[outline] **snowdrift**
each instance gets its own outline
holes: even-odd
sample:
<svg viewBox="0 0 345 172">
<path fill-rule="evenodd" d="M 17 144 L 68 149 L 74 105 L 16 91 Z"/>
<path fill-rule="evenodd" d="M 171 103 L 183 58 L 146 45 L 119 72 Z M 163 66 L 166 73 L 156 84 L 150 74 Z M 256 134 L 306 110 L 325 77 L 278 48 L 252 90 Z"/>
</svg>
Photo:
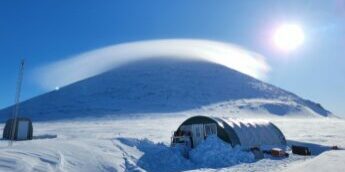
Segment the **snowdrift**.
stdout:
<svg viewBox="0 0 345 172">
<path fill-rule="evenodd" d="M 158 172 L 162 171 L 169 172 L 190 170 L 204 168 L 219 168 L 230 167 L 242 163 L 250 163 L 255 161 L 253 154 L 248 152 L 242 151 L 239 147 L 233 148 L 228 144 L 224 142 L 215 136 L 210 136 L 203 143 L 189 153 L 189 159 L 187 159 L 183 156 L 178 148 L 172 148 L 162 143 L 154 143 L 147 139 L 121 138 L 114 139 L 114 144 L 126 155 L 133 155 L 131 156 L 126 156 L 127 169 L 131 171 L 143 171 Z"/>
<path fill-rule="evenodd" d="M 128 63 L 112 70 L 39 96 L 26 101 L 20 104 L 20 114 L 31 117 L 34 120 L 48 120 L 65 119 L 79 117 L 98 117 L 106 115 L 113 115 L 118 116 L 131 114 L 179 112 L 207 107 L 214 107 L 228 110 L 232 109 L 238 110 L 235 112 L 259 112 L 281 116 L 292 114 L 296 114 L 314 116 L 328 116 L 332 114 L 321 106 L 321 105 L 308 100 L 303 99 L 294 94 L 258 80 L 224 66 L 206 61 L 194 60 L 186 60 L 170 58 L 154 58 Z M 8 107 L 0 111 L 0 120 L 4 121 L 12 112 L 12 107 Z"/>
<path fill-rule="evenodd" d="M 318 172 L 331 171 L 335 171 L 339 172 L 344 171 L 345 151 L 329 151 L 322 154 L 321 155 L 309 160 L 302 163 L 296 164 L 284 171 L 289 172 Z"/>
<path fill-rule="evenodd" d="M 254 162 L 255 160 L 254 156 L 252 153 L 243 151 L 238 147 L 232 148 L 231 145 L 226 143 L 221 140 L 216 136 L 210 136 L 202 143 L 190 152 L 190 158 L 193 163 L 197 164 L 203 168 L 216 168 L 229 167 L 237 164 Z"/>
</svg>

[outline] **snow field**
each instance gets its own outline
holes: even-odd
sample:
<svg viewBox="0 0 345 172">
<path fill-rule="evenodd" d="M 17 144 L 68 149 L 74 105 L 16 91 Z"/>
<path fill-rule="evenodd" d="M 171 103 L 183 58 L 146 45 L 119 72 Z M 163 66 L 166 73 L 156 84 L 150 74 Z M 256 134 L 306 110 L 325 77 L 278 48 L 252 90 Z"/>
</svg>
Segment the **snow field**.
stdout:
<svg viewBox="0 0 345 172">
<path fill-rule="evenodd" d="M 345 162 L 344 151 L 327 151 L 318 156 L 307 157 L 294 155 L 284 159 L 269 158 L 257 161 L 253 161 L 252 157 L 245 152 L 241 152 L 225 146 L 220 142 L 208 140 L 198 148 L 192 151 L 190 155 L 190 160 L 185 160 L 178 150 L 169 148 L 171 133 L 190 115 L 182 114 L 167 114 L 162 116 L 152 115 L 148 117 L 138 117 L 118 119 L 114 118 L 106 118 L 68 121 L 44 122 L 34 122 L 34 140 L 15 142 L 12 147 L 7 147 L 7 141 L 0 141 L 0 171 L 101 171 L 183 171 L 187 170 L 206 171 L 278 171 L 294 169 L 312 169 L 317 168 L 316 164 L 327 163 L 327 167 L 336 170 L 345 168 L 341 162 Z M 270 118 L 270 120 L 280 128 L 288 140 L 298 141 L 304 143 L 311 143 L 315 145 L 315 150 L 320 149 L 322 145 L 330 146 L 335 145 L 345 148 L 345 120 L 321 118 L 301 119 Z M 55 139 L 52 135 L 58 135 Z M 3 123 L 0 127 L 3 128 Z"/>
</svg>

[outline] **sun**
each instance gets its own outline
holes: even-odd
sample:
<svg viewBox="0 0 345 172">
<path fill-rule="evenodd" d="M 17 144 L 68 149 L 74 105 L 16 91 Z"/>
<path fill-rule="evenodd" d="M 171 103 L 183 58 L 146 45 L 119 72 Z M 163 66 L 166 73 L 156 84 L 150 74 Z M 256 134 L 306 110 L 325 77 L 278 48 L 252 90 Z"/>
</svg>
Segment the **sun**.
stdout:
<svg viewBox="0 0 345 172">
<path fill-rule="evenodd" d="M 304 40 L 304 32 L 302 28 L 298 25 L 294 24 L 283 24 L 277 28 L 274 34 L 273 39 L 274 44 L 280 49 L 284 51 L 290 51 L 294 50 L 303 44 Z"/>
</svg>

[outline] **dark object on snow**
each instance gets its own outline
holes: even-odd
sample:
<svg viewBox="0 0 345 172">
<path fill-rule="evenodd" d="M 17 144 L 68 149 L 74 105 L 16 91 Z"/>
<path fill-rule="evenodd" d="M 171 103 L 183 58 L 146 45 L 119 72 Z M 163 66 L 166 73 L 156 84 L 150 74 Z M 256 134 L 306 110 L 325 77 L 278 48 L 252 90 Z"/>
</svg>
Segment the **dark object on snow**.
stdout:
<svg viewBox="0 0 345 172">
<path fill-rule="evenodd" d="M 335 145 L 336 146 L 331 146 L 331 149 L 334 150 L 340 150 L 340 148 L 339 147 Z"/>
<path fill-rule="evenodd" d="M 279 148 L 274 148 L 270 150 L 263 150 L 263 153 L 266 154 L 270 155 L 274 157 L 289 157 L 289 153 L 285 152 L 283 149 Z"/>
<path fill-rule="evenodd" d="M 271 155 L 274 157 L 285 157 L 289 155 L 286 153 L 286 152 L 279 148 L 273 148 L 271 151 Z"/>
<path fill-rule="evenodd" d="M 250 150 L 253 154 L 256 160 L 259 160 L 264 158 L 264 153 L 259 149 L 261 148 L 255 147 L 251 148 Z"/>
<path fill-rule="evenodd" d="M 19 117 L 16 119 L 16 123 L 14 126 L 14 119 L 10 119 L 6 121 L 6 123 L 5 127 L 3 131 L 3 139 L 7 139 L 10 140 L 12 136 L 14 136 L 13 140 L 31 140 L 33 137 L 33 130 L 32 121 L 28 118 L 23 117 Z M 12 135 L 12 131 L 14 131 L 14 135 Z M 15 129 L 12 128 L 15 127 Z"/>
<path fill-rule="evenodd" d="M 292 145 L 292 153 L 300 155 L 304 155 L 306 156 L 311 155 L 311 152 L 308 147 L 302 146 L 300 146 Z"/>
<path fill-rule="evenodd" d="M 45 135 L 41 135 L 33 136 L 33 139 L 52 139 L 57 138 L 57 135 L 55 134 L 43 134 Z"/>
</svg>

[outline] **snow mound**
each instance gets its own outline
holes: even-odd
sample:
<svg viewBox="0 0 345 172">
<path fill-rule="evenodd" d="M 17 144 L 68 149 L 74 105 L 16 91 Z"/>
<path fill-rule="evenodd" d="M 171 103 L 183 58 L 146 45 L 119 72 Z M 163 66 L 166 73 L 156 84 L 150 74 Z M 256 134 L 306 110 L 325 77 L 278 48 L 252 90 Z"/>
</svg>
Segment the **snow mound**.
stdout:
<svg viewBox="0 0 345 172">
<path fill-rule="evenodd" d="M 179 150 L 174 148 L 169 147 L 162 143 L 158 143 L 156 144 L 151 141 L 147 139 L 121 138 L 116 138 L 122 144 L 118 144 L 121 150 L 123 150 L 125 155 L 130 154 L 135 155 L 133 156 L 125 157 L 126 164 L 131 166 L 130 170 L 131 169 L 142 169 L 147 171 L 156 172 L 166 171 L 167 172 L 182 171 L 187 170 L 194 169 L 195 165 L 190 162 L 189 160 L 184 158 Z"/>
<path fill-rule="evenodd" d="M 233 148 L 228 144 L 223 141 L 216 136 L 209 136 L 206 140 L 195 148 L 196 149 L 191 150 L 189 155 L 192 162 L 199 165 L 200 167 L 205 168 L 216 168 L 227 167 L 242 163 L 248 163 L 256 161 L 252 153 L 243 151 L 238 147 Z"/>
<path fill-rule="evenodd" d="M 203 168 L 208 168 L 212 169 L 228 167 L 243 163 L 250 163 L 255 161 L 254 157 L 252 153 L 241 151 L 240 148 L 231 148 L 231 146 L 221 140 L 216 136 L 211 136 L 196 148 L 190 151 L 188 159 L 183 156 L 179 148 L 175 147 L 170 147 L 162 143 L 154 143 L 147 139 L 119 138 L 115 140 L 119 142 L 115 144 L 120 148 L 118 149 L 123 151 L 125 155 L 132 155 L 125 158 L 126 169 L 145 170 L 154 172 L 167 171 L 167 172 L 191 170 Z"/>
<path fill-rule="evenodd" d="M 345 153 L 345 151 L 328 151 L 326 152 L 321 154 L 321 155 L 314 158 L 306 161 L 302 163 L 296 164 L 284 171 L 291 172 L 300 172 L 298 171 L 305 172 L 321 172 L 330 171 L 339 172 L 344 171 Z"/>
</svg>

